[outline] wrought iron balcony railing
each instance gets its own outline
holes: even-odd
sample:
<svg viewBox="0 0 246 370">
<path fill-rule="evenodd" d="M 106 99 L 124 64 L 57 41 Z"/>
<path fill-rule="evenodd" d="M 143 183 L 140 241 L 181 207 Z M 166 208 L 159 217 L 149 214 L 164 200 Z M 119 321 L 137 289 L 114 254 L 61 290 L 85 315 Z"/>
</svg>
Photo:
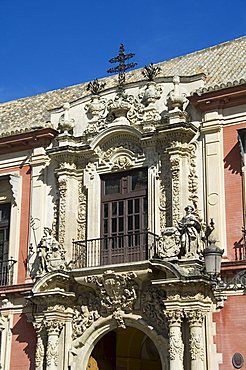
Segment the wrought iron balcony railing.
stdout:
<svg viewBox="0 0 246 370">
<path fill-rule="evenodd" d="M 14 263 L 15 265 L 16 261 L 12 259 L 4 261 L 0 261 L 0 286 L 3 286 L 12 285 L 13 283 Z"/>
<path fill-rule="evenodd" d="M 72 260 L 73 268 L 79 268 L 124 263 L 128 263 L 147 260 L 153 257 L 156 253 L 159 237 L 151 232 L 134 232 L 136 233 L 131 233 L 102 238 L 91 239 L 83 241 L 73 241 L 73 256 Z"/>
</svg>

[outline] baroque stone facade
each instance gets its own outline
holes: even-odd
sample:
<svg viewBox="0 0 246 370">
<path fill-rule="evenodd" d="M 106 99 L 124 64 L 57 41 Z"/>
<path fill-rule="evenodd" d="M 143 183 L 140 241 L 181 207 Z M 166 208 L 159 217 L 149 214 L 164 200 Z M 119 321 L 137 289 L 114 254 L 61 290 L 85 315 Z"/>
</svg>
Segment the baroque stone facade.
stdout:
<svg viewBox="0 0 246 370">
<path fill-rule="evenodd" d="M 2 273 L 0 283 L 2 302 L 0 308 L 1 362 L 7 370 L 16 368 L 14 353 L 20 357 L 19 368 L 43 370 L 85 370 L 92 366 L 96 369 L 147 370 L 227 370 L 234 352 L 246 356 L 244 352 L 245 335 L 241 332 L 232 344 L 231 336 L 221 324 L 229 317 L 237 322 L 239 314 L 232 318 L 229 310 L 223 310 L 223 304 L 243 312 L 245 296 L 245 228 L 241 236 L 245 203 L 245 148 L 246 96 L 245 81 L 239 71 L 231 71 L 233 83 L 223 80 L 215 65 L 227 65 L 227 54 L 241 52 L 246 40 L 244 38 L 182 58 L 182 69 L 175 60 L 157 65 L 151 63 L 144 68 L 113 78 L 92 81 L 80 88 L 49 93 L 57 95 L 39 128 L 31 128 L 27 112 L 20 132 L 2 133 L 0 149 L 0 193 L 1 229 L 6 238 L 1 248 Z M 224 251 L 221 277 L 214 271 L 209 275 L 205 270 L 204 249 L 215 244 Z M 3 108 L 3 121 L 14 127 L 15 103 L 8 103 L 9 109 Z M 196 59 L 210 71 L 209 77 L 197 71 Z M 18 340 L 27 343 L 27 349 L 21 352 Z M 42 95 L 38 99 L 37 106 L 42 111 Z M 19 104 L 25 104 L 25 98 Z"/>
</svg>

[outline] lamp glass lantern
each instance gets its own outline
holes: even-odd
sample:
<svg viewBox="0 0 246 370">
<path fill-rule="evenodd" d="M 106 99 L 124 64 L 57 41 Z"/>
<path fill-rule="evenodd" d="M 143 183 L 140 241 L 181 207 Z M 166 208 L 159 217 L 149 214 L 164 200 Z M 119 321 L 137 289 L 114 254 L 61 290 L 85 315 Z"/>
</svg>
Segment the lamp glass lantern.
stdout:
<svg viewBox="0 0 246 370">
<path fill-rule="evenodd" d="M 208 246 L 205 248 L 203 252 L 205 265 L 206 271 L 209 275 L 213 276 L 217 276 L 220 274 L 221 268 L 221 261 L 224 250 L 220 249 L 219 247 L 215 245 L 215 241 L 213 240 L 209 240 L 208 242 Z"/>
</svg>

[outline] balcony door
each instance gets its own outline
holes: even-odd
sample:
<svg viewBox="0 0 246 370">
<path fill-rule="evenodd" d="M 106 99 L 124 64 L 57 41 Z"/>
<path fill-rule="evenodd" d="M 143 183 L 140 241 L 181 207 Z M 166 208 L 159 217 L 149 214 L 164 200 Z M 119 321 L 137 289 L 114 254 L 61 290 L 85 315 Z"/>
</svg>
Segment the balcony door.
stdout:
<svg viewBox="0 0 246 370">
<path fill-rule="evenodd" d="M 146 241 L 147 219 L 147 169 L 139 169 L 131 171 L 101 176 L 102 190 L 102 207 L 101 212 L 102 216 L 101 235 L 102 239 L 101 246 L 101 265 L 138 261 L 146 259 L 147 248 Z"/>
</svg>

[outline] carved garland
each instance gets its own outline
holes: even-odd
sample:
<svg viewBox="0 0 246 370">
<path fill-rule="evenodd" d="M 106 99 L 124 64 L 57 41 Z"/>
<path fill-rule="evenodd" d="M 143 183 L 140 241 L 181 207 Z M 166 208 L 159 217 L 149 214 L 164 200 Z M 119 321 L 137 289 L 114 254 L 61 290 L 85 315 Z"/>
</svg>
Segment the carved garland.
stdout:
<svg viewBox="0 0 246 370">
<path fill-rule="evenodd" d="M 189 195 L 189 199 L 192 203 L 195 210 L 198 206 L 198 178 L 196 168 L 196 158 L 195 151 L 196 153 L 197 143 L 195 142 L 191 144 L 190 144 L 188 148 L 190 152 L 190 172 L 188 176 L 188 185 Z"/>
<path fill-rule="evenodd" d="M 86 238 L 86 224 L 87 204 L 87 198 L 86 189 L 79 181 L 78 183 L 78 216 L 77 220 L 78 224 L 77 233 L 77 239 L 80 240 L 85 240 Z"/>
<path fill-rule="evenodd" d="M 179 158 L 175 157 L 176 156 L 171 156 L 170 161 L 171 165 L 172 183 L 172 212 L 173 210 L 172 218 L 173 224 L 177 224 L 180 218 L 180 162 Z"/>
<path fill-rule="evenodd" d="M 65 224 L 66 204 L 66 199 L 67 185 L 67 181 L 65 178 L 61 177 L 58 178 L 59 199 L 59 231 L 58 235 L 59 243 L 64 246 L 65 230 Z"/>
</svg>

